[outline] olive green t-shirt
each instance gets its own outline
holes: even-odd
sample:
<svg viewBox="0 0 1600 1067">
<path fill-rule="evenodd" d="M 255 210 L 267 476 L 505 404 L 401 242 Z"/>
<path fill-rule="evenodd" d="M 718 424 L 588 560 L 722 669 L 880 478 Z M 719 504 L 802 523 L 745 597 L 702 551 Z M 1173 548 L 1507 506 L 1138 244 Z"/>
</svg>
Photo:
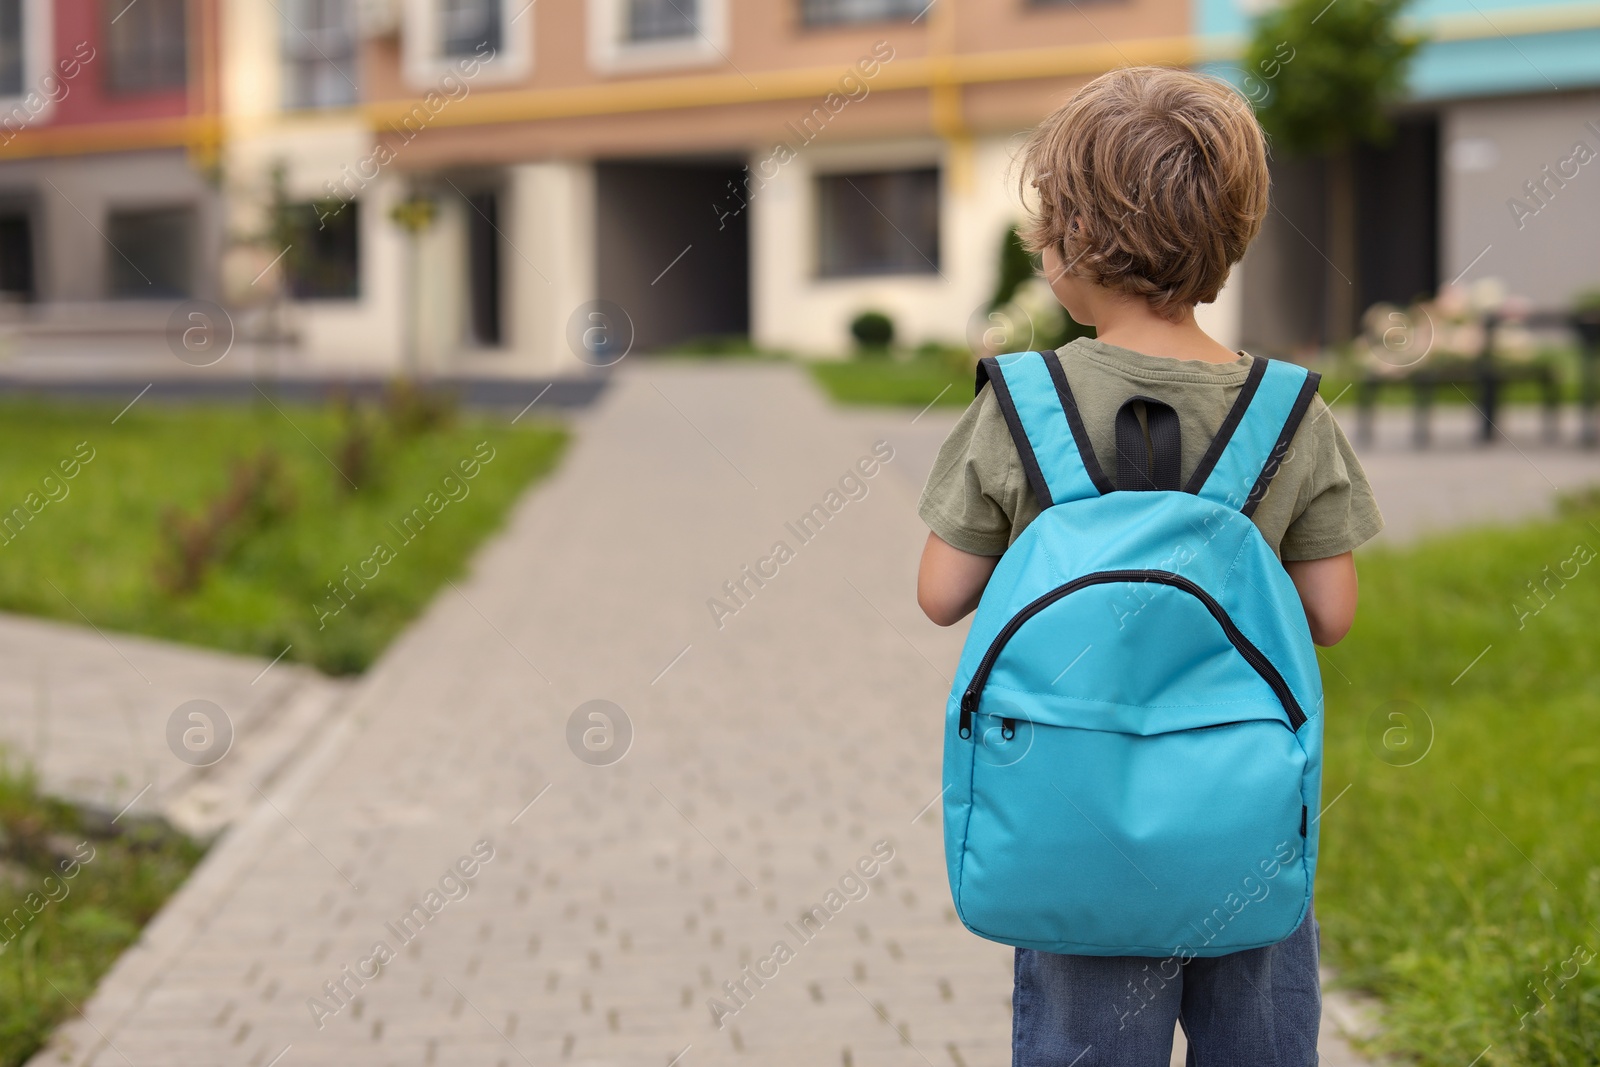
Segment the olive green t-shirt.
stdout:
<svg viewBox="0 0 1600 1067">
<path fill-rule="evenodd" d="M 1118 410 L 1129 398 L 1139 394 L 1170 405 L 1179 417 L 1183 480 L 1191 477 L 1240 392 L 1251 362 L 1248 356 L 1223 364 L 1151 356 L 1090 339 L 1078 339 L 1057 350 L 1101 469 L 1115 471 L 1115 421 Z M 1277 472 L 1251 518 L 1283 560 L 1308 560 L 1340 555 L 1362 544 L 1382 529 L 1383 522 L 1366 477 L 1352 449 L 1322 398 L 1314 398 Z M 920 501 L 919 514 L 935 534 L 954 547 L 979 555 L 1000 556 L 1041 511 L 992 388 L 985 387 L 959 420 L 941 448 Z"/>
</svg>

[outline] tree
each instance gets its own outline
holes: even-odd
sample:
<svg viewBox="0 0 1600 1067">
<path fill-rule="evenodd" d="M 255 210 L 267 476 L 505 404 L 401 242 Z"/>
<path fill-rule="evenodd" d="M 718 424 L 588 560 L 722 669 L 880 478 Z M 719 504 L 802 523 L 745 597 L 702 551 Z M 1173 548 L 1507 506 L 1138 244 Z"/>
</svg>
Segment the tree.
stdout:
<svg viewBox="0 0 1600 1067">
<path fill-rule="evenodd" d="M 1347 341 L 1356 322 L 1358 286 L 1354 153 L 1359 143 L 1382 145 L 1393 133 L 1388 111 L 1403 95 L 1411 60 L 1423 38 L 1402 31 L 1398 23 L 1405 0 L 1289 0 L 1258 19 L 1245 58 L 1249 72 L 1245 88 L 1273 145 L 1287 156 L 1322 156 L 1327 177 L 1326 216 L 1331 269 L 1325 272 L 1328 331 L 1333 341 Z"/>
</svg>

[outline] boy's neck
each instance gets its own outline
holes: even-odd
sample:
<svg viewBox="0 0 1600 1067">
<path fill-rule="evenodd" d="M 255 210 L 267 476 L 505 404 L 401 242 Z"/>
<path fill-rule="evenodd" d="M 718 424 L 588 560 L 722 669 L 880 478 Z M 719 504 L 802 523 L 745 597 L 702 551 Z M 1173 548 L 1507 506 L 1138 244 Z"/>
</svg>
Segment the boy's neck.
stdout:
<svg viewBox="0 0 1600 1067">
<path fill-rule="evenodd" d="M 1134 301 L 1108 301 L 1095 309 L 1097 339 L 1104 343 L 1152 356 L 1221 364 L 1236 361 L 1239 355 L 1216 341 L 1204 332 L 1197 323 L 1192 308 L 1186 308 L 1177 322 L 1156 315 L 1141 298 Z"/>
</svg>

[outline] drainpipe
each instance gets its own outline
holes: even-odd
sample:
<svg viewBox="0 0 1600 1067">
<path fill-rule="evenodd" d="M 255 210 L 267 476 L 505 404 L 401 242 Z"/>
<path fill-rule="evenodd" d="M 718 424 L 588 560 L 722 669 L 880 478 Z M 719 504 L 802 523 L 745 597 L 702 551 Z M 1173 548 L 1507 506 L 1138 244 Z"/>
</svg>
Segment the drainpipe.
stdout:
<svg viewBox="0 0 1600 1067">
<path fill-rule="evenodd" d="M 952 192 L 963 195 L 971 191 L 974 182 L 973 143 L 963 115 L 963 84 L 955 68 L 958 24 L 957 0 L 935 0 L 928 11 L 929 29 L 930 105 L 934 130 L 949 147 L 949 181 Z"/>
</svg>

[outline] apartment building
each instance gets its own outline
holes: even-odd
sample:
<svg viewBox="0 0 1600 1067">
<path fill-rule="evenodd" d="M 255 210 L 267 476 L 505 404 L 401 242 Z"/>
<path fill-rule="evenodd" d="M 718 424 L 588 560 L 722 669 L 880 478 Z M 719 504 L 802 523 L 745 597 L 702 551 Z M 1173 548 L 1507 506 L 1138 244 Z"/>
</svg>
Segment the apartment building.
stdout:
<svg viewBox="0 0 1600 1067">
<path fill-rule="evenodd" d="M 141 0 L 137 5 L 97 0 L 7 0 L 0 2 L 0 324 L 58 334 L 161 330 L 161 302 L 215 293 L 211 265 L 222 245 L 219 200 L 210 176 L 217 160 L 216 6 L 191 0 Z"/>
<path fill-rule="evenodd" d="M 299 287 L 292 313 L 309 358 L 327 364 L 554 371 L 583 369 L 574 349 L 650 351 L 704 337 L 747 334 L 763 345 L 823 354 L 847 349 L 849 320 L 866 308 L 889 312 L 906 340 L 960 340 L 992 291 L 1002 238 L 1017 212 L 1007 172 L 1017 138 L 1087 78 L 1121 62 L 1192 62 L 1189 7 L 1181 0 L 938 0 L 429 0 L 281 3 L 281 18 L 244 0 L 226 6 L 229 190 L 242 190 L 278 167 L 301 218 L 317 218 L 322 265 L 296 268 L 347 286 Z M 423 198 L 432 212 L 415 231 L 395 224 L 395 208 Z"/>
<path fill-rule="evenodd" d="M 992 290 L 1001 239 L 1019 211 L 1010 165 L 1021 134 L 1095 73 L 1132 62 L 1195 65 L 1239 78 L 1236 60 L 1259 0 L 315 0 L 0 0 L 0 322 L 41 333 L 156 337 L 178 300 L 200 297 L 228 303 L 243 332 L 306 368 L 551 373 L 711 337 L 745 335 L 766 346 L 824 355 L 846 351 L 849 320 L 868 308 L 892 315 L 905 342 L 963 340 Z M 1411 15 L 1427 35 L 1393 144 L 1360 157 L 1361 305 L 1410 297 L 1452 280 L 1491 276 L 1547 307 L 1600 278 L 1600 201 L 1590 163 L 1600 144 L 1600 11 L 1593 0 L 1419 0 Z M 1276 353 L 1304 348 L 1325 337 L 1322 178 L 1315 163 L 1275 159 L 1275 211 L 1260 242 L 1204 320 L 1224 340 Z"/>
<path fill-rule="evenodd" d="M 1600 163 L 1600 40 L 1600 5 L 1589 0 L 1415 0 L 1406 18 L 1427 40 L 1415 60 L 1391 144 L 1357 152 L 1358 249 L 1357 309 L 1383 300 L 1402 304 L 1452 281 L 1465 285 L 1491 278 L 1538 309 L 1562 309 L 1579 290 L 1600 286 Z M 1323 175 L 1315 161 L 1274 160 L 1274 212 L 1244 264 L 1238 289 L 1242 341 L 1263 351 L 1290 351 L 1316 345 L 1331 333 L 1323 300 L 1326 242 Z M 1252 95 L 1262 90 L 1265 73 L 1243 71 L 1227 56 L 1238 52 L 1260 5 L 1252 0 L 1196 0 L 1195 28 L 1216 58 L 1203 66 L 1242 83 L 1250 73 Z"/>
</svg>

